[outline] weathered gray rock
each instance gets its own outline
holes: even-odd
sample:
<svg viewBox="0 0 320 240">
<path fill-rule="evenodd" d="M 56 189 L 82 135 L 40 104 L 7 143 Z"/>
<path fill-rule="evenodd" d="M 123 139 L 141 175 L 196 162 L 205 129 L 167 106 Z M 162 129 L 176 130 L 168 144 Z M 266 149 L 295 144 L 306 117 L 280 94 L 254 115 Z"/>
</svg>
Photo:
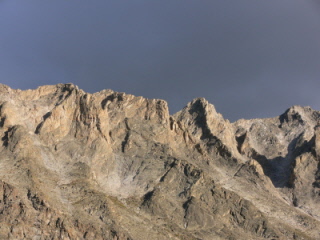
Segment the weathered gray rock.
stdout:
<svg viewBox="0 0 320 240">
<path fill-rule="evenodd" d="M 170 117 L 166 101 L 149 99 L 106 90 L 91 95 L 70 84 L 59 84 L 54 86 L 44 86 L 34 90 L 15 90 L 0 84 L 0 131 L 2 142 L 0 148 L 0 239 L 180 239 L 320 239 L 320 212 L 319 208 L 320 180 L 320 131 L 318 125 L 320 113 L 309 108 L 294 106 L 279 117 L 267 119 L 242 120 L 232 123 L 226 120 L 204 98 L 195 99 L 179 112 Z"/>
</svg>

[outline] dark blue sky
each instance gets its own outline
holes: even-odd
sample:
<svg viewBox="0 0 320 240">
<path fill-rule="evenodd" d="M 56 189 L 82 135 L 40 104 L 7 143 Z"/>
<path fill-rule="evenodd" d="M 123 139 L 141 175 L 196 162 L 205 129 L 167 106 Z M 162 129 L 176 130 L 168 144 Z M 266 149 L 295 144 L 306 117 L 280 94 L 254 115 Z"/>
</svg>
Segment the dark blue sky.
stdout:
<svg viewBox="0 0 320 240">
<path fill-rule="evenodd" d="M 308 105 L 320 111 L 320 4 L 315 0 L 270 0 L 266 1 L 248 0 L 209 0 L 193 1 L 163 0 L 159 1 L 145 0 L 97 0 L 93 1 L 77 0 L 56 0 L 52 1 L 36 0 L 0 0 L 0 82 L 19 89 L 35 88 L 40 85 L 72 82 L 88 92 L 95 92 L 106 88 L 151 98 L 159 98 L 167 100 L 172 113 L 179 110 L 195 97 L 204 97 L 216 107 L 224 116 L 232 121 L 241 118 L 272 117 L 280 114 L 292 105 Z"/>
</svg>

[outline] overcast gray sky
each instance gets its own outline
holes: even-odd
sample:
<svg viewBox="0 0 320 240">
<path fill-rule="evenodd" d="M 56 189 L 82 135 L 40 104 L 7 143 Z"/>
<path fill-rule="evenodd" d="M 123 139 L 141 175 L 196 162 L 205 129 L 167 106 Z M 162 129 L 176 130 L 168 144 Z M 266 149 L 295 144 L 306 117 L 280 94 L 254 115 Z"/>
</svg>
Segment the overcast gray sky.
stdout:
<svg viewBox="0 0 320 240">
<path fill-rule="evenodd" d="M 160 98 L 168 101 L 171 113 L 178 111 L 194 98 L 204 97 L 213 104 L 224 117 L 232 121 L 242 118 L 273 117 L 279 115 L 292 105 L 308 105 L 320 111 L 320 4 L 315 0 L 267 0 L 263 1 L 251 0 L 124 0 L 56 0 L 52 1 L 40 0 L 0 0 L 0 82 L 19 89 L 35 88 L 40 85 L 72 82 L 88 92 L 95 92 L 106 88 L 150 98 Z"/>
</svg>

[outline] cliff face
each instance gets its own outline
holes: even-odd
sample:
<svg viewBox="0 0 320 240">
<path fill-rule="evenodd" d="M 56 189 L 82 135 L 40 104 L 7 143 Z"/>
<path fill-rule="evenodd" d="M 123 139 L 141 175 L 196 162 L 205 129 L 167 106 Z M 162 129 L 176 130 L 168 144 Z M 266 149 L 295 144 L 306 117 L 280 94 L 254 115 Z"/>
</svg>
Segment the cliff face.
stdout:
<svg viewBox="0 0 320 240">
<path fill-rule="evenodd" d="M 226 120 L 204 99 L 196 99 L 175 115 L 170 117 L 166 101 L 152 100 L 106 90 L 91 95 L 70 84 L 59 84 L 26 91 L 14 90 L 0 84 L 0 133 L 1 137 L 0 156 L 0 239 L 191 239 L 320 239 L 320 164 L 320 129 L 318 125 L 320 113 L 309 108 L 294 106 L 277 118 L 242 120 L 232 123 Z"/>
</svg>

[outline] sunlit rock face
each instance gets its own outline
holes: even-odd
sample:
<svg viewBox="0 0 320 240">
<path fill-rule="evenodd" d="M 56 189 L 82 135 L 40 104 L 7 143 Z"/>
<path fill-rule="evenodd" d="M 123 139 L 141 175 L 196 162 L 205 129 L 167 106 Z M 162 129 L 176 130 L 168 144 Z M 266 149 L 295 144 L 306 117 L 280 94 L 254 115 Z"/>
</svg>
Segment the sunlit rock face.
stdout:
<svg viewBox="0 0 320 240">
<path fill-rule="evenodd" d="M 160 239 L 320 239 L 320 130 L 319 123 L 320 113 L 307 107 L 294 106 L 277 118 L 242 120 L 231 123 L 215 110 L 214 106 L 202 98 L 195 99 L 179 112 L 170 116 L 166 101 L 145 98 L 107 90 L 92 94 L 87 93 L 72 84 L 59 84 L 54 86 L 44 86 L 34 90 L 15 90 L 0 84 L 0 131 L 1 137 L 0 156 L 0 239 L 130 239 L 141 240 Z"/>
</svg>

